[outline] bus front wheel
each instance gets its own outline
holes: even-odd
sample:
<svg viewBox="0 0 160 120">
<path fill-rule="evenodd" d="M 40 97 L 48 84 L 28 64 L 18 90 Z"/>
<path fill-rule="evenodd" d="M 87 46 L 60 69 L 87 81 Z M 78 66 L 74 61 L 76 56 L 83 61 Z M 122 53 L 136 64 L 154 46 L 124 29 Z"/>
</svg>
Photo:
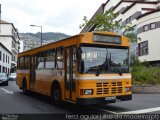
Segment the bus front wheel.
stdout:
<svg viewBox="0 0 160 120">
<path fill-rule="evenodd" d="M 57 86 L 53 86 L 51 92 L 51 102 L 56 105 L 60 105 L 60 104 L 62 100 L 62 96 L 60 87 L 56 85 Z"/>
</svg>

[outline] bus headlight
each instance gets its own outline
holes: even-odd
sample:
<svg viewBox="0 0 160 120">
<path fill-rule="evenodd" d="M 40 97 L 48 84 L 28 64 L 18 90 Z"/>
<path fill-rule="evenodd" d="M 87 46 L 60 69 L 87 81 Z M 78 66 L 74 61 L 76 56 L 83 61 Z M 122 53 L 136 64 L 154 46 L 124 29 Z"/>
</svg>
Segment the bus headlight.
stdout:
<svg viewBox="0 0 160 120">
<path fill-rule="evenodd" d="M 125 87 L 125 92 L 131 92 L 131 87 Z"/>
<path fill-rule="evenodd" d="M 84 95 L 92 95 L 93 93 L 93 89 L 85 89 L 84 91 Z"/>
</svg>

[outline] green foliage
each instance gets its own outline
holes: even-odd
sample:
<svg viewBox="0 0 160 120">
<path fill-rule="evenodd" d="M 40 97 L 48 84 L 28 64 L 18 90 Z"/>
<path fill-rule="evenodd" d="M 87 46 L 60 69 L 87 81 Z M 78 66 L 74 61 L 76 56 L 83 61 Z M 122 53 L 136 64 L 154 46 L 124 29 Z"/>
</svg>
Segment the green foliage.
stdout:
<svg viewBox="0 0 160 120">
<path fill-rule="evenodd" d="M 152 67 L 148 65 L 150 64 L 146 61 L 142 62 L 139 61 L 137 57 L 133 56 L 131 56 L 131 72 L 132 76 L 133 84 L 139 84 L 137 85 L 146 84 L 151 84 L 153 85 L 160 84 L 160 69 L 157 67 Z"/>
<path fill-rule="evenodd" d="M 160 69 L 157 67 L 146 67 L 145 65 L 141 65 L 139 66 L 135 66 L 132 68 L 132 72 L 133 82 L 135 84 L 139 83 L 137 84 L 151 84 L 153 85 L 160 84 Z"/>
<path fill-rule="evenodd" d="M 130 42 L 136 42 L 136 37 L 134 33 L 134 29 L 131 24 L 130 24 L 126 26 L 121 25 L 118 21 L 114 21 L 114 20 L 118 15 L 118 13 L 114 13 L 113 10 L 109 10 L 107 11 L 103 14 L 98 14 L 93 20 L 89 21 L 88 21 L 86 16 L 84 16 L 83 21 L 82 25 L 81 23 L 79 27 L 81 29 L 82 29 L 86 26 L 92 27 L 90 26 L 94 25 L 95 27 L 95 29 L 93 30 L 98 31 L 105 31 L 114 32 L 114 30 L 124 29 L 122 30 L 124 30 L 126 34 L 124 35 L 127 37 L 132 41 Z"/>
<path fill-rule="evenodd" d="M 136 66 L 140 66 L 141 64 L 141 62 L 139 60 L 137 55 L 133 54 L 131 54 L 130 57 L 130 65 L 131 67 Z"/>
<path fill-rule="evenodd" d="M 110 10 L 106 11 L 104 14 L 98 14 L 95 18 L 94 20 L 90 21 L 88 21 L 86 16 L 84 16 L 83 20 L 83 24 L 81 24 L 79 28 L 81 29 L 87 25 L 87 26 L 94 25 L 95 25 L 95 31 L 113 31 L 115 28 L 120 29 L 121 27 L 119 23 L 117 21 L 113 22 L 113 21 L 117 16 L 118 14 L 113 12 L 112 10 Z"/>
</svg>

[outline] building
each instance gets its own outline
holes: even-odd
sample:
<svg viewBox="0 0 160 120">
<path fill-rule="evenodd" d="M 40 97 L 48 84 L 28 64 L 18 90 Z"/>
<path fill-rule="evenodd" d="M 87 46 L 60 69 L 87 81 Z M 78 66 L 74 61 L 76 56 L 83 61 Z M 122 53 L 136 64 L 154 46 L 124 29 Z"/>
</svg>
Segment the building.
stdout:
<svg viewBox="0 0 160 120">
<path fill-rule="evenodd" d="M 0 74 L 1 72 L 10 74 L 11 68 L 11 62 L 12 54 L 1 42 L 0 45 Z"/>
<path fill-rule="evenodd" d="M 21 33 L 20 36 L 20 42 L 21 40 L 20 45 L 21 52 L 29 50 L 37 47 L 41 46 L 40 39 L 37 38 L 30 35 L 25 34 Z"/>
<path fill-rule="evenodd" d="M 118 21 L 121 25 L 125 26 L 129 24 L 133 26 L 134 28 L 134 32 L 137 38 L 137 45 L 135 44 L 130 44 L 135 46 L 131 47 L 131 48 L 135 50 L 131 50 L 132 52 L 134 51 L 136 52 L 132 54 L 137 54 L 138 52 L 138 59 L 143 62 L 143 61 L 147 61 L 151 63 L 154 63 L 159 64 L 160 62 L 160 55 L 158 48 L 160 48 L 160 41 L 158 41 L 159 36 L 158 33 L 160 33 L 159 25 L 160 17 L 159 11 L 160 7 L 160 1 L 158 0 L 107 0 L 106 3 L 105 3 L 100 6 L 104 11 L 100 13 L 102 14 L 106 11 L 111 9 L 116 13 L 118 13 L 118 16 L 112 21 Z M 95 27 L 94 24 L 92 25 L 83 27 L 85 28 L 83 29 L 82 29 L 81 33 L 91 31 L 93 31 Z M 122 35 L 125 35 L 126 31 L 120 29 L 113 32 L 115 32 Z M 92 21 L 94 18 L 94 16 L 96 16 L 100 8 L 96 11 L 96 12 L 91 19 Z"/>
<path fill-rule="evenodd" d="M 147 61 L 152 65 L 156 66 L 160 66 L 160 38 L 160 9 L 159 9 L 152 11 L 142 15 L 141 16 L 137 18 L 137 35 L 139 39 L 138 38 L 139 60 L 142 61 Z"/>
<path fill-rule="evenodd" d="M 0 24 L 0 42 L 12 53 L 11 66 L 11 72 L 15 71 L 16 70 L 17 62 L 17 55 L 19 51 L 19 43 L 20 45 L 19 41 L 20 37 L 19 39 L 18 31 L 14 26 L 13 24 L 5 21 L 3 21 L 1 19 Z"/>
<path fill-rule="evenodd" d="M 24 50 L 24 41 L 20 39 L 19 43 L 20 41 L 20 46 L 19 53 L 23 52 Z"/>
</svg>

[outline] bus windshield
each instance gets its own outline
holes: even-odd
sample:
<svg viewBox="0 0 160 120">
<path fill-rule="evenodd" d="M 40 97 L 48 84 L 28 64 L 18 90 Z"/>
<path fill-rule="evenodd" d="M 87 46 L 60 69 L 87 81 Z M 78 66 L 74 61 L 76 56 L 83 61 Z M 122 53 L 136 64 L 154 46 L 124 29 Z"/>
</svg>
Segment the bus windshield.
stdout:
<svg viewBox="0 0 160 120">
<path fill-rule="evenodd" d="M 128 48 L 124 48 L 120 47 L 119 48 L 115 47 L 103 46 L 81 46 L 79 49 L 79 55 L 80 59 L 79 64 L 79 72 L 82 73 L 87 73 L 96 74 L 98 71 L 98 74 L 111 73 L 128 73 L 129 71 L 129 52 Z"/>
</svg>

